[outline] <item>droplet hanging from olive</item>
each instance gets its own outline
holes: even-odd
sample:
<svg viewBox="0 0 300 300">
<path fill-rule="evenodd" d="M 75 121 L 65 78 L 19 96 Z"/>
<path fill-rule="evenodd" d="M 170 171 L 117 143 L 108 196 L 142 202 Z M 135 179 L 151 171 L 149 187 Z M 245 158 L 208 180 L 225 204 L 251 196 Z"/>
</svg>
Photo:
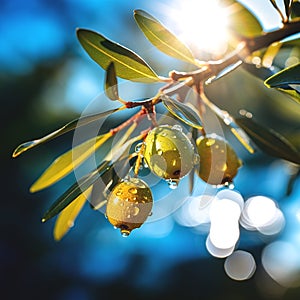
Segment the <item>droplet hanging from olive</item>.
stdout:
<svg viewBox="0 0 300 300">
<path fill-rule="evenodd" d="M 106 210 L 106 215 L 110 223 L 115 227 L 120 229 L 122 236 L 128 236 L 132 230 L 140 227 L 146 220 L 151 212 L 153 204 L 153 199 L 151 191 L 147 184 L 142 180 L 138 178 L 128 178 L 115 186 L 109 195 Z"/>
</svg>

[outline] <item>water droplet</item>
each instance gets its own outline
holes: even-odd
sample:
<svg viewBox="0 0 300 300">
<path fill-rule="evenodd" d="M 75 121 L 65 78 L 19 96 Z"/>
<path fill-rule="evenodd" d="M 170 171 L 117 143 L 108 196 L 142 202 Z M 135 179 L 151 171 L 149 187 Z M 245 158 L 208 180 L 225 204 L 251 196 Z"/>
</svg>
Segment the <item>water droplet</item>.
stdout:
<svg viewBox="0 0 300 300">
<path fill-rule="evenodd" d="M 211 146 L 215 143 L 215 139 L 211 139 L 209 138 L 206 142 L 206 146 L 210 147 Z"/>
<path fill-rule="evenodd" d="M 164 152 L 160 149 L 158 149 L 157 152 L 158 155 L 162 155 L 163 153 Z"/>
<path fill-rule="evenodd" d="M 108 218 L 106 213 L 105 212 L 104 217 L 107 219 Z"/>
<path fill-rule="evenodd" d="M 127 237 L 129 236 L 130 232 L 131 231 L 125 230 L 121 230 L 121 233 L 122 237 L 126 238 Z"/>
<path fill-rule="evenodd" d="M 153 214 L 153 212 L 151 212 L 147 215 L 150 216 L 154 215 Z"/>
<path fill-rule="evenodd" d="M 176 166 L 177 161 L 178 160 L 174 159 L 172 161 L 172 166 Z"/>
<path fill-rule="evenodd" d="M 134 188 L 130 188 L 129 191 L 128 189 L 129 193 L 133 194 L 137 194 L 138 190 L 137 189 L 133 187 Z"/>
<path fill-rule="evenodd" d="M 173 124 L 172 129 L 177 130 L 181 132 L 182 132 L 182 127 L 179 125 L 174 125 Z"/>
<path fill-rule="evenodd" d="M 177 188 L 179 183 L 179 180 L 171 179 L 167 179 L 169 180 L 166 180 L 168 184 L 169 188 L 173 190 Z"/>
<path fill-rule="evenodd" d="M 133 212 L 133 216 L 137 216 L 139 214 L 139 210 L 140 211 L 138 207 L 134 207 Z"/>
<path fill-rule="evenodd" d="M 124 205 L 123 201 L 122 203 L 121 201 L 120 206 L 123 207 Z"/>
<path fill-rule="evenodd" d="M 146 200 L 149 198 L 146 196 L 142 197 Z"/>
<path fill-rule="evenodd" d="M 117 226 L 113 226 L 114 230 L 115 229 L 119 228 Z"/>
<path fill-rule="evenodd" d="M 129 200 L 129 198 L 126 198 L 125 201 L 128 202 Z"/>
<path fill-rule="evenodd" d="M 129 215 L 128 213 L 127 218 L 130 219 L 131 217 L 130 213 Z"/>
<path fill-rule="evenodd" d="M 135 152 L 138 153 L 139 153 L 143 145 L 142 141 L 141 143 L 138 143 L 135 147 Z"/>
<path fill-rule="evenodd" d="M 146 161 L 144 159 L 143 161 L 143 167 L 147 169 L 148 167 L 149 169 L 149 167 Z"/>
<path fill-rule="evenodd" d="M 175 135 L 172 136 L 173 139 L 177 139 L 177 136 Z"/>
<path fill-rule="evenodd" d="M 116 193 L 117 197 L 118 196 L 122 195 L 123 192 L 120 188 Z"/>
</svg>

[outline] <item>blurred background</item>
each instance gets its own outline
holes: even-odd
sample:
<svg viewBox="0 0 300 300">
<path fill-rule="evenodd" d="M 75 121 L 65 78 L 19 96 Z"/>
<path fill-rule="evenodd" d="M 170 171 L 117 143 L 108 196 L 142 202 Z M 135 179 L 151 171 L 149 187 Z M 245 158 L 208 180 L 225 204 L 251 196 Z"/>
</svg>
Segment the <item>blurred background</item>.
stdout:
<svg viewBox="0 0 300 300">
<path fill-rule="evenodd" d="M 270 203 L 275 205 L 280 213 L 279 228 L 268 232 L 246 225 L 240 229 L 240 237 L 235 248 L 247 258 L 235 262 L 222 258 L 207 246 L 208 224 L 198 219 L 192 222 L 193 215 L 186 215 L 186 211 L 194 211 L 186 204 L 170 215 L 155 222 L 149 222 L 126 239 L 113 229 L 101 213 L 91 210 L 87 204 L 76 221 L 75 227 L 59 243 L 53 240 L 52 232 L 55 220 L 42 224 L 41 217 L 50 204 L 75 180 L 71 176 L 44 191 L 34 194 L 29 194 L 29 187 L 56 157 L 72 146 L 72 133 L 40 146 L 15 159 L 10 158 L 13 150 L 21 143 L 47 134 L 80 115 L 95 97 L 103 94 L 104 71 L 88 57 L 77 40 L 75 32 L 77 27 L 95 30 L 140 54 L 158 74 L 166 76 L 171 69 L 188 70 L 189 67 L 160 53 L 146 41 L 133 20 L 132 13 L 134 9 L 141 8 L 154 15 L 174 31 L 178 30 L 178 13 L 184 13 L 180 1 L 64 0 L 0 0 L 0 96 L 2 107 L 0 115 L 2 141 L 1 150 L 1 180 L 2 184 L 0 257 L 1 299 L 74 299 L 78 300 L 123 298 L 134 299 L 300 299 L 300 183 L 299 178 L 289 184 L 295 168 L 287 162 L 270 157 L 258 150 L 254 155 L 249 155 L 229 133 L 228 138 L 244 163 L 235 181 L 235 188 L 245 200 L 264 195 L 267 205 L 256 208 L 262 215 L 267 214 Z M 263 87 L 263 83 L 241 69 L 212 84 L 207 91 L 213 101 L 236 117 L 242 108 L 251 112 L 260 123 L 276 129 L 299 147 L 300 112 L 298 104 L 281 94 Z M 268 0 L 260 1 L 242 0 L 257 15 L 266 31 L 279 27 L 280 20 Z M 122 98 L 129 100 L 145 97 L 154 90 L 139 84 L 131 85 L 122 81 Z M 193 49 L 202 60 L 208 57 L 202 42 L 202 47 L 192 44 Z M 193 197 L 199 200 L 202 192 L 206 187 L 198 179 Z M 214 11 L 204 9 L 199 11 L 199 19 L 209 16 L 214 19 Z M 102 96 L 103 108 L 108 109 L 112 104 Z M 218 58 L 223 50 L 218 49 L 211 57 Z M 201 32 L 207 28 L 203 25 L 195 27 Z M 119 124 L 120 119 L 113 119 L 111 124 Z M 189 7 L 189 0 L 183 3 Z"/>
</svg>

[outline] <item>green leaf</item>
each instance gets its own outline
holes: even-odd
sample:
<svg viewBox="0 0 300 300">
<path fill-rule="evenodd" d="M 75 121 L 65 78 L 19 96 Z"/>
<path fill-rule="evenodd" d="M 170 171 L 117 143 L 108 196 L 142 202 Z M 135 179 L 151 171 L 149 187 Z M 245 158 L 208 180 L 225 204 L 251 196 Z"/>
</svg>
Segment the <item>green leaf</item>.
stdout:
<svg viewBox="0 0 300 300">
<path fill-rule="evenodd" d="M 284 3 L 286 15 L 288 19 L 289 19 L 291 12 L 291 7 L 293 0 L 284 0 Z"/>
<path fill-rule="evenodd" d="M 99 174 L 103 173 L 109 167 L 110 163 L 109 161 L 103 161 L 98 168 L 89 174 L 85 176 L 75 183 L 62 195 L 58 198 L 46 212 L 42 218 L 42 222 L 46 221 L 58 214 L 70 204 L 84 192 L 99 178 Z"/>
<path fill-rule="evenodd" d="M 257 36 L 261 34 L 263 30 L 261 25 L 257 18 L 245 7 L 240 3 L 236 1 L 232 0 L 224 0 L 220 2 L 225 4 L 228 10 L 229 28 L 234 32 L 242 36 L 248 37 L 252 37 Z"/>
<path fill-rule="evenodd" d="M 265 85 L 270 88 L 281 88 L 285 89 L 285 88 L 289 89 L 290 87 L 287 85 L 296 84 L 300 84 L 300 63 L 297 64 L 292 66 L 284 69 L 281 71 L 275 74 L 269 78 L 265 81 Z"/>
<path fill-rule="evenodd" d="M 156 19 L 152 16 L 146 12 L 142 10 L 134 10 L 134 17 L 138 25 L 144 34 L 151 43 L 157 48 L 164 53 L 168 55 L 177 59 L 185 61 L 193 64 L 197 64 L 193 55 L 190 49 L 172 33 L 166 28 Z"/>
<path fill-rule="evenodd" d="M 284 89 L 278 88 L 278 90 L 291 97 L 292 99 L 300 104 L 300 93 L 295 89 Z"/>
<path fill-rule="evenodd" d="M 57 130 L 39 139 L 23 143 L 16 148 L 12 155 L 14 158 L 18 156 L 24 152 L 32 148 L 41 144 L 49 141 L 74 129 L 78 127 L 84 126 L 96 121 L 117 111 L 123 109 L 123 107 L 115 109 L 114 109 L 104 112 L 96 114 L 84 116 L 84 117 L 77 119 L 74 120 L 68 123 L 64 126 Z"/>
<path fill-rule="evenodd" d="M 206 84 L 210 84 L 221 78 L 226 75 L 238 68 L 243 63 L 242 60 L 240 60 L 233 64 L 232 64 L 225 68 L 215 76 L 212 77 L 208 79 L 205 83 Z"/>
<path fill-rule="evenodd" d="M 44 172 L 38 179 L 30 188 L 30 192 L 36 192 L 46 188 L 52 185 L 66 176 L 86 160 L 90 156 L 94 153 L 112 136 L 108 133 L 89 140 L 81 144 L 66 152 L 57 158 Z"/>
<path fill-rule="evenodd" d="M 118 160 L 113 164 L 100 176 L 98 180 L 94 183 L 91 198 L 91 204 L 94 210 L 98 210 L 106 204 L 106 200 L 108 195 L 116 185 L 123 179 L 124 179 L 129 172 L 133 163 L 137 160 L 137 155 L 131 158 L 132 155 L 127 155 L 125 158 Z"/>
<path fill-rule="evenodd" d="M 262 67 L 262 66 L 258 68 L 257 66 L 251 63 L 243 63 L 242 66 L 244 70 L 245 70 L 254 76 L 262 80 L 265 80 L 271 76 L 274 75 L 274 70 L 273 72 L 272 68 L 268 68 Z"/>
<path fill-rule="evenodd" d="M 105 90 L 105 92 L 107 96 L 110 100 L 118 100 L 119 98 L 118 88 L 118 84 L 115 69 L 114 64 L 115 63 L 111 62 L 108 67 L 106 71 Z"/>
<path fill-rule="evenodd" d="M 299 0 L 295 0 L 292 2 L 291 9 L 291 17 L 292 19 L 296 19 L 296 18 L 300 17 L 300 2 L 297 1 Z"/>
<path fill-rule="evenodd" d="M 168 110 L 170 113 L 183 122 L 194 128 L 201 129 L 203 128 L 201 120 L 199 116 L 192 108 L 187 105 L 180 102 L 165 95 L 161 96 L 161 98 L 164 105 Z"/>
<path fill-rule="evenodd" d="M 82 46 L 94 61 L 100 65 L 105 71 L 113 61 L 116 73 L 116 76 L 133 81 L 148 83 L 162 81 L 158 76 L 142 58 L 132 51 L 106 38 L 98 33 L 89 30 L 81 29 L 77 29 L 77 37 Z"/>
<path fill-rule="evenodd" d="M 90 188 L 80 195 L 69 205 L 60 213 L 55 223 L 54 232 L 53 230 L 54 239 L 57 241 L 61 240 L 70 229 L 70 228 L 74 226 L 74 222 L 82 208 L 87 200 L 91 193 L 92 187 L 90 187 Z"/>
<path fill-rule="evenodd" d="M 240 118 L 236 119 L 236 123 L 248 134 L 253 141 L 258 147 L 269 155 L 284 159 L 297 164 L 300 164 L 300 154 L 294 146 L 281 135 L 277 132 L 270 128 L 266 128 L 253 121 L 252 119 L 246 118 Z"/>
</svg>

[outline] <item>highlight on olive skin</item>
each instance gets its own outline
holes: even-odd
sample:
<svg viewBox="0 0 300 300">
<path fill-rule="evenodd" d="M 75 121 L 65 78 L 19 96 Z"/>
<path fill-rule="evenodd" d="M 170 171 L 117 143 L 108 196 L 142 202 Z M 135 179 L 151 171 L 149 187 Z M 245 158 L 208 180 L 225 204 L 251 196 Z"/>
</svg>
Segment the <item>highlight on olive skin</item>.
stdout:
<svg viewBox="0 0 300 300">
<path fill-rule="evenodd" d="M 128 236 L 131 232 L 133 230 L 140 227 L 147 219 L 151 212 L 153 204 L 153 197 L 150 189 L 146 183 L 142 180 L 138 178 L 127 178 L 115 186 L 109 195 L 106 210 L 106 215 L 109 221 L 115 228 L 119 228 L 123 236 Z"/>
<path fill-rule="evenodd" d="M 144 158 L 150 170 L 157 176 L 167 180 L 178 180 L 187 175 L 192 169 L 194 165 L 195 157 L 194 147 L 193 145 L 185 133 L 183 133 L 180 126 L 176 126 L 162 125 L 155 128 L 149 132 L 145 141 L 146 146 L 145 147 Z"/>
<path fill-rule="evenodd" d="M 199 153 L 200 159 L 199 169 L 197 171 L 198 176 L 204 181 L 212 185 L 221 185 L 228 184 L 232 182 L 242 164 L 241 160 L 238 157 L 233 149 L 226 140 L 214 134 L 214 135 L 201 136 L 196 141 L 198 153 Z"/>
</svg>

